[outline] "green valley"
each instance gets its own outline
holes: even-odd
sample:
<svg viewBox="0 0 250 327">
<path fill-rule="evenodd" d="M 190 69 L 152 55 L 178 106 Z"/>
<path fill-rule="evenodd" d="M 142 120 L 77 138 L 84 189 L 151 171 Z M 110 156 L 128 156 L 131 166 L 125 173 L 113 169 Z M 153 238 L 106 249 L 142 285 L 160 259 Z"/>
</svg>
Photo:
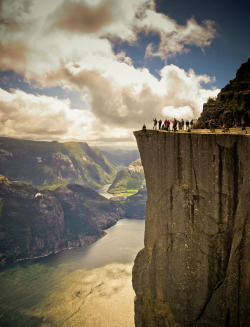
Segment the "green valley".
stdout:
<svg viewBox="0 0 250 327">
<path fill-rule="evenodd" d="M 113 182 L 108 191 L 113 194 L 116 195 L 122 195 L 129 196 L 137 193 L 140 188 L 145 184 L 143 168 L 141 164 L 141 160 L 137 158 L 137 160 L 130 164 L 129 167 L 118 172 Z"/>
</svg>

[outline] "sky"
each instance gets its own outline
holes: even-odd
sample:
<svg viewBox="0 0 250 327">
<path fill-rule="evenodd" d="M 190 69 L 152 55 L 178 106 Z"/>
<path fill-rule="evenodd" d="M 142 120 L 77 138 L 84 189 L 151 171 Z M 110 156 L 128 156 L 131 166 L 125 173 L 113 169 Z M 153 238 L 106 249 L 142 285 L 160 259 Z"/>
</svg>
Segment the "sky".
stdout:
<svg viewBox="0 0 250 327">
<path fill-rule="evenodd" d="M 221 89 L 234 78 L 237 70 L 250 56 L 250 0 L 225 1 L 172 0 L 5 0 L 0 0 L 0 136 L 35 140 L 80 141 L 86 142 L 90 145 L 123 146 L 135 145 L 133 131 L 141 129 L 144 122 L 148 128 L 152 128 L 153 118 L 190 120 L 199 117 L 204 104 L 209 97 L 215 98 Z"/>
</svg>

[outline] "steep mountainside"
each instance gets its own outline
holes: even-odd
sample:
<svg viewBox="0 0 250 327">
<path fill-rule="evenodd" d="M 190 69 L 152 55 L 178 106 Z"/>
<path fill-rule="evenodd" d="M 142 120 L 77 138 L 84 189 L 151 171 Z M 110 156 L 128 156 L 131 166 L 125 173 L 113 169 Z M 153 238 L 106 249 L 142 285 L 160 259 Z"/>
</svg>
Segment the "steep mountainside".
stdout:
<svg viewBox="0 0 250 327">
<path fill-rule="evenodd" d="M 1 137 L 0 140 L 0 174 L 12 179 L 27 182 L 36 187 L 43 188 L 54 188 L 60 185 L 64 185 L 68 183 L 76 183 L 89 186 L 96 189 L 102 185 L 109 183 L 113 178 L 116 172 L 113 166 L 101 153 L 98 149 L 93 150 L 86 143 L 74 142 L 61 143 L 57 142 L 44 142 L 21 140 L 6 138 Z"/>
<path fill-rule="evenodd" d="M 143 187 L 135 194 L 126 198 L 125 204 L 125 208 L 124 216 L 127 218 L 141 219 L 145 219 L 146 207 L 147 191 L 145 187 Z"/>
<path fill-rule="evenodd" d="M 184 326 L 209 327 L 213 326 L 236 327 L 250 327 L 250 214 L 249 205 L 250 191 L 249 187 L 250 171 L 249 155 L 250 145 L 250 138 L 247 134 L 235 135 L 186 133 L 180 134 L 155 131 L 139 131 L 135 133 L 145 174 L 148 195 L 146 208 L 145 247 L 137 255 L 133 270 L 133 286 L 136 294 L 135 305 L 135 327 L 156 326 L 154 327 Z"/>
<path fill-rule="evenodd" d="M 58 188 L 53 192 L 59 200 L 62 206 L 64 213 L 67 218 L 72 220 L 67 224 L 70 226 L 76 225 L 72 221 L 81 221 L 81 218 L 83 209 L 86 210 L 85 217 L 91 217 L 91 219 L 94 223 L 94 225 L 101 229 L 105 229 L 115 224 L 118 219 L 122 218 L 122 211 L 118 209 L 118 208 L 114 202 L 105 198 L 90 188 L 81 185 L 75 184 L 70 184 L 66 186 L 62 186 Z M 80 232 L 79 231 L 79 226 L 76 226 L 76 233 Z"/>
<path fill-rule="evenodd" d="M 120 170 L 117 174 L 113 182 L 110 187 L 109 186 L 108 192 L 115 194 L 124 194 L 129 195 L 137 193 L 143 184 L 144 180 L 144 175 L 143 168 L 141 164 L 141 160 L 137 158 L 137 160 L 131 163 L 127 169 Z"/>
<path fill-rule="evenodd" d="M 139 158 L 139 153 L 138 149 L 132 150 L 128 150 L 114 149 L 107 147 L 100 147 L 100 150 L 111 163 L 119 167 L 128 167 L 131 163 Z"/>
<path fill-rule="evenodd" d="M 228 124 L 230 128 L 236 124 L 241 123 L 242 119 L 246 121 L 249 126 L 250 122 L 250 57 L 247 62 L 242 65 L 237 72 L 235 79 L 231 80 L 220 92 L 215 100 L 209 99 L 207 103 L 203 105 L 203 111 L 200 118 L 203 122 L 207 122 L 212 118 L 216 120 L 217 125 L 224 123 Z"/>
<path fill-rule="evenodd" d="M 0 261 L 13 261 L 25 258 L 31 258 L 43 256 L 67 248 L 89 244 L 93 242 L 105 234 L 102 229 L 107 228 L 116 223 L 116 221 L 122 217 L 122 210 L 117 207 L 115 203 L 103 197 L 91 189 L 85 186 L 73 184 L 62 186 L 53 191 L 39 191 L 31 185 L 16 181 L 12 181 L 0 175 Z"/>
</svg>

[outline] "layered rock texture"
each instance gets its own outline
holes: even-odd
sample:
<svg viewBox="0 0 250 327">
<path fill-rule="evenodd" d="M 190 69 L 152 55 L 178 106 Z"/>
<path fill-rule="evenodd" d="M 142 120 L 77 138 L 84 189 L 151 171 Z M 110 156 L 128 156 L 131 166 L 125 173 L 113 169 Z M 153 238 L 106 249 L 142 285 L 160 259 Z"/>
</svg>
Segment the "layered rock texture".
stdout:
<svg viewBox="0 0 250 327">
<path fill-rule="evenodd" d="M 185 133 L 179 134 L 156 131 L 139 131 L 135 133 L 145 174 L 148 196 L 146 210 L 145 246 L 137 255 L 133 270 L 133 286 L 136 293 L 135 306 L 135 327 L 186 326 L 250 326 L 250 239 L 249 186 L 250 167 L 249 160 L 249 137 L 245 135 L 229 135 Z"/>
<path fill-rule="evenodd" d="M 229 82 L 220 92 L 215 100 L 209 98 L 208 102 L 203 105 L 203 111 L 200 120 L 207 122 L 211 119 L 215 119 L 217 125 L 225 123 L 231 127 L 239 123 L 243 120 L 250 124 L 250 57 L 247 62 L 243 64 L 238 70 L 234 79 Z"/>
<path fill-rule="evenodd" d="M 92 243 L 105 234 L 103 230 L 115 224 L 122 216 L 123 211 L 113 202 L 107 199 L 88 187 L 76 184 L 69 184 L 58 188 L 53 191 L 44 190 L 40 191 L 29 184 L 10 180 L 5 177 L 0 175 L 0 262 L 13 261 L 44 256 L 68 248 L 87 245 Z"/>
</svg>

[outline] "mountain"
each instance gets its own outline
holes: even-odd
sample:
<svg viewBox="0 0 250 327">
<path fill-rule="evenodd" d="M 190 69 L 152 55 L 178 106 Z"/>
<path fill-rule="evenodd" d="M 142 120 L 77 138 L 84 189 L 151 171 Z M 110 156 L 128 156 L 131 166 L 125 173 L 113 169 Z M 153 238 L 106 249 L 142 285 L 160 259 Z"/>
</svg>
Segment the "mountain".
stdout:
<svg viewBox="0 0 250 327">
<path fill-rule="evenodd" d="M 109 193 L 125 195 L 131 195 L 137 193 L 143 184 L 144 180 L 144 176 L 143 167 L 142 167 L 140 158 L 135 161 L 131 163 L 127 169 L 119 170 L 113 182 L 109 188 L 108 191 Z"/>
<path fill-rule="evenodd" d="M 36 187 L 43 188 L 55 188 L 60 185 L 65 185 L 69 183 L 76 183 L 88 186 L 97 189 L 101 186 L 111 182 L 116 174 L 115 168 L 101 152 L 97 149 L 93 149 L 83 142 L 74 142 L 60 143 L 55 141 L 51 142 L 32 141 L 15 139 L 0 137 L 0 173 L 8 178 L 29 183 Z"/>
<path fill-rule="evenodd" d="M 199 120 L 199 125 L 203 126 L 201 122 L 206 123 L 211 119 L 215 119 L 217 125 L 226 124 L 230 127 L 234 126 L 236 124 L 240 124 L 242 120 L 245 120 L 248 126 L 250 123 L 250 57 L 247 62 L 241 65 L 236 74 L 236 77 L 232 80 L 222 89 L 215 99 L 210 98 L 203 106 L 203 111 Z"/>
<path fill-rule="evenodd" d="M 53 191 L 46 190 L 40 191 L 29 184 L 8 179 L 4 176 L 0 176 L 0 262 L 21 260 L 19 259 L 40 257 L 46 255 L 68 248 L 87 245 L 92 243 L 105 234 L 103 230 L 115 224 L 122 216 L 123 212 L 115 203 L 103 197 L 93 190 L 85 186 L 74 184 L 69 184 L 65 186 L 61 186 Z"/>
<path fill-rule="evenodd" d="M 95 226 L 102 230 L 110 227 L 116 223 L 118 219 L 122 218 L 122 211 L 118 209 L 115 203 L 111 200 L 107 199 L 92 189 L 78 184 L 68 184 L 70 185 L 60 187 L 54 190 L 53 192 L 59 200 L 61 204 L 67 219 L 71 219 L 69 226 L 75 225 L 71 223 L 75 221 L 80 221 L 83 214 L 83 210 L 85 210 L 85 216 L 90 217 Z M 76 225 L 76 234 L 79 232 L 79 226 Z"/>
<path fill-rule="evenodd" d="M 100 147 L 100 150 L 103 155 L 113 164 L 119 167 L 127 167 L 131 164 L 130 163 L 138 159 L 140 155 L 138 149 L 128 150 L 130 149 L 123 150 L 115 148 L 105 147 Z"/>
</svg>

